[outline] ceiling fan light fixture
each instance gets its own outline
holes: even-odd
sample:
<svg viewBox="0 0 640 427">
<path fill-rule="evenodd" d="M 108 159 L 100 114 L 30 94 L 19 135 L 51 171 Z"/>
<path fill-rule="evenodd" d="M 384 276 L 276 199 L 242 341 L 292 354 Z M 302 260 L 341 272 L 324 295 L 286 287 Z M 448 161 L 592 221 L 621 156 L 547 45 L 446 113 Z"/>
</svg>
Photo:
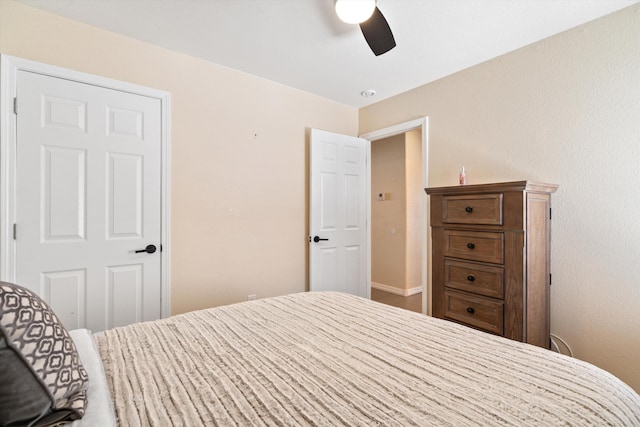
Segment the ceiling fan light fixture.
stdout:
<svg viewBox="0 0 640 427">
<path fill-rule="evenodd" d="M 336 12 L 339 18 L 343 21 L 350 24 L 359 24 L 370 18 L 374 11 L 376 6 L 376 0 L 336 0 L 335 7 Z"/>
</svg>

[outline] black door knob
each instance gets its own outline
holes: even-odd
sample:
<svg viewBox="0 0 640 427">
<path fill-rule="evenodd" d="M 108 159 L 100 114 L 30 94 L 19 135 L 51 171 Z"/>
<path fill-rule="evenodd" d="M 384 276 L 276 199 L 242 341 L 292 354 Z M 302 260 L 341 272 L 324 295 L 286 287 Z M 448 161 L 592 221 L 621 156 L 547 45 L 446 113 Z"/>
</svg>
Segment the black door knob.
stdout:
<svg viewBox="0 0 640 427">
<path fill-rule="evenodd" d="M 152 254 L 156 252 L 156 246 L 154 245 L 147 245 L 145 249 L 137 250 L 136 249 L 135 253 L 141 253 L 145 252 L 149 254 Z"/>
<path fill-rule="evenodd" d="M 473 243 L 467 243 L 467 245 L 466 245 L 468 249 L 473 249 L 475 248 L 475 244 Z"/>
<path fill-rule="evenodd" d="M 322 241 L 326 241 L 330 240 L 326 238 L 321 238 L 317 235 L 313 237 L 313 241 L 317 243 L 317 242 Z"/>
<path fill-rule="evenodd" d="M 472 213 L 473 211 L 473 207 L 469 206 L 468 205 L 465 209 L 466 212 L 468 213 Z"/>
<path fill-rule="evenodd" d="M 473 307 L 469 307 L 465 310 L 470 314 L 473 314 L 475 311 Z"/>
</svg>

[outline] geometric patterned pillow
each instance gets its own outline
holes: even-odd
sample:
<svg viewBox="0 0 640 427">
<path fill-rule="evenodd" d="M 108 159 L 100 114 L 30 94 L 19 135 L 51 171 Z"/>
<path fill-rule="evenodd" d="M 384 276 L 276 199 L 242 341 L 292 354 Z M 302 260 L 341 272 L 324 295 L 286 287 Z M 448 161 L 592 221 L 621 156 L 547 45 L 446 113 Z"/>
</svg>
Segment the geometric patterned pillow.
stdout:
<svg viewBox="0 0 640 427">
<path fill-rule="evenodd" d="M 0 425 L 27 425 L 44 426 L 81 418 L 85 412 L 87 374 L 81 363 L 74 343 L 57 317 L 46 303 L 38 296 L 26 288 L 5 282 L 0 282 Z"/>
</svg>

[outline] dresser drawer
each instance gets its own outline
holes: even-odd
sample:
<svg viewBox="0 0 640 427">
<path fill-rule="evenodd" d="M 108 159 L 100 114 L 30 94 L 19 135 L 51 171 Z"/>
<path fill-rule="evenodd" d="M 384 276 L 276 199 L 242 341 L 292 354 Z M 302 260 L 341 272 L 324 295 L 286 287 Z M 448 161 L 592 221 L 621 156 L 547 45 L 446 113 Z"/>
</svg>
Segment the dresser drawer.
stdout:
<svg viewBox="0 0 640 427">
<path fill-rule="evenodd" d="M 443 223 L 475 224 L 482 225 L 503 225 L 503 193 L 499 194 L 474 195 L 446 196 L 443 197 L 442 206 Z"/>
<path fill-rule="evenodd" d="M 494 263 L 499 264 L 503 264 L 504 242 L 504 237 L 503 233 L 448 230 L 444 230 L 444 255 L 450 257 Z"/>
<path fill-rule="evenodd" d="M 473 293 L 500 299 L 504 298 L 504 271 L 503 267 L 483 265 L 461 262 L 445 259 L 445 281 L 444 285 L 448 287 Z"/>
<path fill-rule="evenodd" d="M 503 312 L 503 302 L 481 297 L 476 297 L 466 294 L 458 292 L 445 290 L 445 304 L 444 317 L 490 332 L 502 335 L 504 331 Z"/>
</svg>

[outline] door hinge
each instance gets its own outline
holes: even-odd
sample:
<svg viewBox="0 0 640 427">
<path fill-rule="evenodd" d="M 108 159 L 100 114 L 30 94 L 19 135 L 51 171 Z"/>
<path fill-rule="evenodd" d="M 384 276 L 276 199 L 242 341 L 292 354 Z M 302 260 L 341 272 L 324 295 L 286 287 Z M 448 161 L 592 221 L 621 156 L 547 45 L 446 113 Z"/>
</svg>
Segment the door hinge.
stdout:
<svg viewBox="0 0 640 427">
<path fill-rule="evenodd" d="M 549 208 L 549 218 L 551 221 L 552 217 L 552 208 Z"/>
<path fill-rule="evenodd" d="M 13 102 L 13 110 L 14 114 L 18 115 L 18 102 L 17 97 L 14 97 Z"/>
<path fill-rule="evenodd" d="M 17 240 L 17 223 L 14 223 L 13 226 L 13 240 Z"/>
<path fill-rule="evenodd" d="M 549 284 L 551 287 L 552 281 L 552 275 L 550 272 L 549 277 Z"/>
</svg>

